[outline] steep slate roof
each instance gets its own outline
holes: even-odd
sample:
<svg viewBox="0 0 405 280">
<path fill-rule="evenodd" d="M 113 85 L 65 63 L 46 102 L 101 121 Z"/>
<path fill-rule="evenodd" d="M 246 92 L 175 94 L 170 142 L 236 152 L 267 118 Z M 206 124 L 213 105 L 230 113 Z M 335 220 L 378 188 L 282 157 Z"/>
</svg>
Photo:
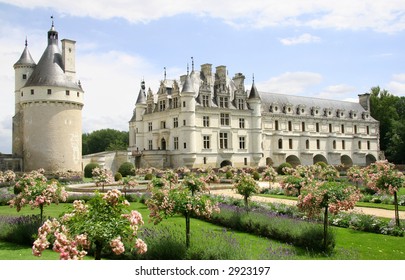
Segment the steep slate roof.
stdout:
<svg viewBox="0 0 405 280">
<path fill-rule="evenodd" d="M 187 75 L 184 82 L 183 87 L 181 92 L 188 93 L 195 93 L 191 79 L 189 75 Z"/>
<path fill-rule="evenodd" d="M 33 59 L 28 49 L 27 43 L 26 41 L 24 50 L 20 58 L 14 65 L 14 67 L 19 66 L 26 66 L 24 65 L 31 66 L 35 66 L 36 64 Z"/>
</svg>

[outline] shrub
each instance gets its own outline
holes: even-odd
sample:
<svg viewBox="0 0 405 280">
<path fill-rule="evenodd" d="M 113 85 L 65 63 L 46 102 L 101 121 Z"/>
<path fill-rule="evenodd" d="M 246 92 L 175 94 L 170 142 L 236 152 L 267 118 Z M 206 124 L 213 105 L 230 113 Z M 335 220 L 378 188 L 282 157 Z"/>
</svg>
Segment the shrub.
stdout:
<svg viewBox="0 0 405 280">
<path fill-rule="evenodd" d="M 149 173 L 144 176 L 144 180 L 152 180 L 153 179 L 153 175 L 150 173 Z"/>
<path fill-rule="evenodd" d="M 255 171 L 252 173 L 252 175 L 254 180 L 259 181 L 260 180 L 260 176 L 259 172 Z"/>
<path fill-rule="evenodd" d="M 319 167 L 326 168 L 328 166 L 327 163 L 320 161 L 318 162 L 317 162 L 314 164 L 321 166 Z"/>
<path fill-rule="evenodd" d="M 286 167 L 291 168 L 292 168 L 292 165 L 290 163 L 286 162 L 278 166 L 277 171 L 278 174 L 281 175 L 285 175 L 285 173 L 283 169 Z"/>
<path fill-rule="evenodd" d="M 87 178 L 91 178 L 93 177 L 92 172 L 94 168 L 100 168 L 99 164 L 95 163 L 90 163 L 86 165 L 84 169 L 84 177 Z"/>
<path fill-rule="evenodd" d="M 38 232 L 38 229 L 41 225 L 41 219 L 39 215 L 33 215 L 29 216 L 9 217 L 4 216 L 0 217 L 0 239 L 5 241 L 14 243 L 24 245 L 32 246 Z"/>
<path fill-rule="evenodd" d="M 230 179 L 233 178 L 234 175 L 232 171 L 228 170 L 225 174 L 226 174 L 226 179 Z"/>
<path fill-rule="evenodd" d="M 131 176 L 134 176 L 135 174 L 135 168 L 133 164 L 134 163 L 129 162 L 125 162 L 123 163 L 122 163 L 118 170 L 119 174 L 120 172 L 123 177 Z"/>
<path fill-rule="evenodd" d="M 121 173 L 120 172 L 116 172 L 114 176 L 114 180 L 116 181 L 120 181 L 123 177 Z"/>
</svg>

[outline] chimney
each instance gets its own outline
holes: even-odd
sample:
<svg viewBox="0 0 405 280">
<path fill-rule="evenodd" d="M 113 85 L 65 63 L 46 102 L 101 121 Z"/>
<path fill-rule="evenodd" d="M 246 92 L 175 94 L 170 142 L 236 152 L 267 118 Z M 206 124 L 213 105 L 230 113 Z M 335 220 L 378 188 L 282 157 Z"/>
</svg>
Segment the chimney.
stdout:
<svg viewBox="0 0 405 280">
<path fill-rule="evenodd" d="M 64 67 L 65 74 L 67 75 L 72 82 L 75 82 L 75 73 L 76 75 L 75 66 L 75 41 L 67 39 L 63 39 L 62 41 L 61 39 L 62 45 L 62 55 Z"/>
<path fill-rule="evenodd" d="M 362 107 L 367 111 L 370 111 L 370 94 L 368 93 L 363 93 L 365 94 L 361 94 L 357 95 L 359 96 L 359 102 Z"/>
</svg>

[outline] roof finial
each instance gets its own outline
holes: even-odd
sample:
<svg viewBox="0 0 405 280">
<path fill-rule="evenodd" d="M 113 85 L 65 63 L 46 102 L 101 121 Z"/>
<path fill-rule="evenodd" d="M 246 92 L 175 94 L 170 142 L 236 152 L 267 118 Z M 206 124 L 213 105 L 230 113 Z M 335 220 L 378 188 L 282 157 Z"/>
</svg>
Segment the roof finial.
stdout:
<svg viewBox="0 0 405 280">
<path fill-rule="evenodd" d="M 192 65 L 192 72 L 194 72 L 194 61 L 193 57 L 191 57 Z"/>
<path fill-rule="evenodd" d="M 26 35 L 25 43 L 25 47 L 29 46 L 28 45 L 27 37 Z"/>
<path fill-rule="evenodd" d="M 187 75 L 189 75 L 189 64 L 187 62 Z"/>
<path fill-rule="evenodd" d="M 252 79 L 254 85 L 254 74 L 253 72 Z"/>
<path fill-rule="evenodd" d="M 54 27 L 54 16 L 52 14 L 51 18 L 52 22 L 52 27 Z"/>
<path fill-rule="evenodd" d="M 166 80 L 166 67 L 164 67 L 164 80 Z"/>
</svg>

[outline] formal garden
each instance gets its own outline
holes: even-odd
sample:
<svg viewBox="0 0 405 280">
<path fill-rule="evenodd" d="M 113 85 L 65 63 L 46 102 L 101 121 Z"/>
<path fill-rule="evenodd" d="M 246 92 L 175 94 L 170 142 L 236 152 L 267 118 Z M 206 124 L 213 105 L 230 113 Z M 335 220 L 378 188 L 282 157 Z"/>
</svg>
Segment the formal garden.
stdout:
<svg viewBox="0 0 405 280">
<path fill-rule="evenodd" d="M 185 167 L 174 170 L 136 169 L 129 163 L 123 164 L 115 175 L 93 163 L 85 167 L 84 173 L 68 172 L 51 174 L 42 169 L 18 175 L 10 171 L 0 172 L 0 259 L 13 260 L 53 259 L 168 260 L 228 260 L 232 259 L 247 260 L 334 260 L 405 259 L 405 221 L 399 217 L 405 210 L 405 175 L 392 164 L 386 161 L 380 161 L 363 168 L 355 166 L 348 168 L 320 163 L 309 166 L 292 166 L 284 164 L 275 169 L 271 167 L 238 169 L 229 166 L 218 169 L 201 169 L 191 170 Z M 354 206 L 384 208 L 393 213 L 391 218 L 384 218 L 351 211 Z M 258 197 L 275 197 L 296 202 L 292 205 L 281 203 L 258 202 L 253 198 Z M 222 196 L 216 190 L 231 189 L 238 197 Z"/>
</svg>

